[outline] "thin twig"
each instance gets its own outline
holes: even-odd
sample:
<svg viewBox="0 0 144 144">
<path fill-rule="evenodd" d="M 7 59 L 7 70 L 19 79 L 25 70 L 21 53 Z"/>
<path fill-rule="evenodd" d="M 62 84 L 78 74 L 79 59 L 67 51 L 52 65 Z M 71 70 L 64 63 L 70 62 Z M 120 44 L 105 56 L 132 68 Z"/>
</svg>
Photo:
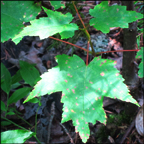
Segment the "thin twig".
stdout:
<svg viewBox="0 0 144 144">
<path fill-rule="evenodd" d="M 32 127 L 32 125 L 20 116 L 16 113 L 16 116 L 22 120 L 26 123 L 31 127 Z"/>
<path fill-rule="evenodd" d="M 53 118 L 55 114 L 55 102 L 52 102 L 51 107 L 51 115 L 48 127 L 48 134 L 47 143 L 49 143 L 50 137 L 50 130 Z"/>
<path fill-rule="evenodd" d="M 143 34 L 144 33 L 140 33 L 140 34 L 135 37 L 137 37 Z"/>
<path fill-rule="evenodd" d="M 135 125 L 135 123 L 136 115 L 135 117 L 131 124 L 124 135 L 123 136 L 121 141 L 120 144 L 123 144 L 128 136 L 132 129 Z M 138 112 L 140 108 L 138 108 L 137 112 L 138 114 Z"/>
<path fill-rule="evenodd" d="M 104 110 L 105 112 L 110 113 L 112 114 L 113 112 L 106 110 Z"/>
<path fill-rule="evenodd" d="M 71 143 L 74 144 L 73 140 L 67 130 L 64 126 L 65 125 L 63 125 L 60 123 L 59 123 L 63 128 L 66 133 L 70 139 Z"/>
<path fill-rule="evenodd" d="M 38 123 L 41 121 L 39 121 L 31 128 L 29 129 L 31 130 L 36 127 L 34 126 L 39 124 Z"/>
<path fill-rule="evenodd" d="M 111 144 L 115 144 L 115 143 L 114 139 L 110 136 L 108 136 L 108 140 L 109 140 Z"/>
<path fill-rule="evenodd" d="M 29 131 L 23 127 L 22 127 L 19 125 L 8 119 L 4 117 L 0 117 L 8 121 L 18 127 L 26 131 Z"/>
<path fill-rule="evenodd" d="M 16 59 L 16 57 L 12 49 L 13 48 L 10 48 L 12 52 L 12 53 L 15 57 Z"/>
<path fill-rule="evenodd" d="M 137 139 L 140 144 L 144 144 L 143 143 L 140 139 L 138 135 L 135 135 Z"/>
<path fill-rule="evenodd" d="M 0 59 L 2 60 L 6 58 L 4 57 L 2 58 Z"/>
<path fill-rule="evenodd" d="M 77 141 L 78 137 L 78 133 L 76 133 L 75 140 L 75 144 Z"/>
<path fill-rule="evenodd" d="M 13 69 L 11 68 L 16 67 L 16 65 L 14 65 L 11 67 L 6 69 Z"/>
<path fill-rule="evenodd" d="M 134 126 L 135 122 L 135 119 L 134 119 L 131 124 L 129 128 L 128 128 L 126 132 L 123 136 L 121 141 L 120 144 L 123 144 L 125 141 L 127 137 L 131 131 Z"/>
<path fill-rule="evenodd" d="M 114 52 L 126 52 L 135 51 L 139 51 L 139 49 L 134 49 L 136 50 L 121 50 L 111 51 L 99 52 L 97 54 L 107 53 Z"/>
<path fill-rule="evenodd" d="M 6 54 L 5 60 L 7 60 L 7 56 L 11 57 L 10 56 L 9 53 L 5 50 L 4 49 L 5 52 L 5 56 Z"/>
</svg>

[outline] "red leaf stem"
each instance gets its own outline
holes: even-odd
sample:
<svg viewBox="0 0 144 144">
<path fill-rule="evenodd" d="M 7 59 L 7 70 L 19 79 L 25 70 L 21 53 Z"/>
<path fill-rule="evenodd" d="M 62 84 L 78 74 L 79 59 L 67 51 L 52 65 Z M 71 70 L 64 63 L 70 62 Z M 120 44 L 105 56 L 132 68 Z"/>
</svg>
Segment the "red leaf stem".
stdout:
<svg viewBox="0 0 144 144">
<path fill-rule="evenodd" d="M 81 22 L 84 28 L 85 30 L 86 28 L 83 21 L 82 20 L 78 11 L 74 3 L 74 1 L 72 1 L 73 4 L 76 11 Z"/>
<path fill-rule="evenodd" d="M 49 38 L 54 39 L 58 41 L 60 41 L 71 45 L 81 49 L 87 52 L 87 50 L 86 49 L 76 45 L 62 40 L 49 36 Z"/>
<path fill-rule="evenodd" d="M 79 46 L 76 45 L 69 42 L 64 41 L 53 37 L 49 36 L 49 38 L 54 39 L 58 41 L 60 41 L 71 45 L 81 49 L 87 52 L 88 52 L 88 50 Z M 122 50 L 110 51 L 100 52 L 96 54 L 99 54 L 105 53 L 116 52 L 122 52 L 135 51 L 139 51 L 139 49 L 134 49 L 136 50 Z"/>
<path fill-rule="evenodd" d="M 115 52 L 124 52 L 135 51 L 139 51 L 139 49 L 134 49 L 136 50 L 121 50 L 111 51 L 99 52 L 98 54 L 106 53 Z"/>
</svg>

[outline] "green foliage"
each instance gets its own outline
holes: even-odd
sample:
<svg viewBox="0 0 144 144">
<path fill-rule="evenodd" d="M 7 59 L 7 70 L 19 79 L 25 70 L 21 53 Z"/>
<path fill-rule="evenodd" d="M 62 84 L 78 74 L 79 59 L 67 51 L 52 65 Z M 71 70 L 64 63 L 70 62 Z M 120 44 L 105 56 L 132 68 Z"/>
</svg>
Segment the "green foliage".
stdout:
<svg viewBox="0 0 144 144">
<path fill-rule="evenodd" d="M 39 79 L 40 81 L 40 75 L 38 71 L 34 66 L 34 65 L 28 63 L 24 61 L 19 61 L 21 69 L 20 67 L 20 73 L 22 77 L 26 82 L 32 86 L 34 86 Z"/>
<path fill-rule="evenodd" d="M 114 6 L 108 6 L 108 1 L 104 1 L 94 7 L 94 9 L 90 9 L 89 12 L 91 16 L 96 17 L 90 20 L 90 25 L 95 27 L 97 30 L 101 30 L 104 33 L 108 33 L 110 28 L 111 27 L 115 27 L 128 28 L 128 23 L 130 23 L 139 19 L 143 18 L 143 15 L 134 11 L 126 11 L 126 6 L 112 5 Z"/>
<path fill-rule="evenodd" d="M 17 88 L 15 87 L 22 85 L 19 83 L 18 82 L 24 78 L 29 84 L 34 85 L 39 79 L 40 81 L 40 77 L 37 69 L 34 68 L 34 65 L 31 65 L 25 62 L 20 62 L 20 69 L 12 78 L 9 72 L 3 64 L 2 62 L 1 65 L 1 79 L 2 77 L 3 81 L 1 81 L 1 87 L 8 95 L 11 89 Z M 15 108 L 10 108 L 9 105 L 16 102 L 21 99 L 28 95 L 32 88 L 28 87 L 25 87 L 17 89 L 13 94 L 12 94 L 10 98 L 7 99 L 7 107 L 3 101 L 1 101 L 1 111 L 5 113 L 5 117 L 8 115 L 14 115 L 19 114 Z M 28 139 L 34 135 L 34 133 L 30 131 L 26 131 L 17 129 L 18 130 L 12 130 L 4 132 L 1 133 L 1 142 L 4 143 L 23 143 Z M 2 126 L 6 126 L 12 124 L 9 120 L 7 121 L 2 121 L 1 124 Z M 35 100 L 31 101 L 34 103 L 39 102 L 39 100 L 36 101 L 36 97 Z"/>
<path fill-rule="evenodd" d="M 88 123 L 90 122 L 94 124 L 98 121 L 105 124 L 106 122 L 106 115 L 103 108 L 103 100 L 104 96 L 112 98 L 117 98 L 121 100 L 133 103 L 137 105 L 138 104 L 129 93 L 128 89 L 123 82 L 124 80 L 117 69 L 114 68 L 115 62 L 110 60 L 105 60 L 100 57 L 95 57 L 91 63 L 87 66 L 85 65 L 84 61 L 77 56 L 69 57 L 66 55 L 56 55 L 58 65 L 42 75 L 40 80 L 39 74 L 35 68 L 25 62 L 20 61 L 20 69 L 15 76 L 11 78 L 10 74 L 3 64 L 1 64 L 1 87 L 8 95 L 11 88 L 15 88 L 19 86 L 18 82 L 23 79 L 32 86 L 36 84 L 35 88 L 24 102 L 30 101 L 34 103 L 40 102 L 35 97 L 41 96 L 47 94 L 58 91 L 62 91 L 62 97 L 61 102 L 64 103 L 62 118 L 62 123 L 72 119 L 76 132 L 79 132 L 83 142 L 86 142 L 90 134 Z M 73 19 L 72 14 L 68 13 L 64 14 L 56 11 L 48 10 L 43 7 L 44 11 L 47 13 L 48 17 L 44 17 L 39 19 L 34 19 L 40 10 L 40 7 L 36 6 L 32 1 L 23 1 L 11 2 L 1 1 L 2 23 L 2 36 L 1 40 L 2 42 L 11 38 L 17 44 L 22 38 L 22 37 L 27 35 L 32 36 L 38 36 L 43 39 L 53 35 L 59 33 L 62 39 L 73 37 L 75 31 L 80 28 L 75 23 L 71 23 L 72 19 Z M 137 13 L 133 11 L 126 11 L 126 7 L 116 5 L 109 7 L 107 1 L 105 1 L 91 9 L 90 10 L 90 15 L 96 17 L 90 20 L 90 25 L 92 25 L 98 30 L 100 30 L 105 33 L 108 33 L 110 27 L 118 27 L 127 28 L 129 23 L 141 18 L 142 18 L 142 14 Z M 21 130 L 13 130 L 11 131 L 2 132 L 2 142 L 7 143 L 23 143 L 33 133 Z M 8 105 L 17 101 L 25 96 L 30 92 L 31 88 L 22 88 L 15 91 L 8 101 Z M 1 100 L 1 110 L 7 112 L 6 114 L 12 115 L 15 114 L 13 108 L 8 111 L 5 105 Z M 61 6 L 61 2 L 56 1 L 54 2 L 50 2 L 56 9 Z M 143 64 L 140 64 L 139 76 L 143 76 Z M 29 21 L 31 25 L 21 29 L 23 26 L 22 22 L 27 22 Z M 143 51 L 139 51 L 137 56 L 141 55 Z M 39 80 L 38 84 L 35 83 Z"/>
<path fill-rule="evenodd" d="M 143 72 L 144 66 L 144 58 L 143 53 L 144 55 L 144 50 L 142 46 L 141 48 L 137 53 L 136 58 L 141 58 L 142 59 L 140 65 L 139 64 L 139 69 L 138 73 L 139 77 L 142 77 L 140 78 L 144 77 L 144 70 Z"/>
<path fill-rule="evenodd" d="M 9 104 L 15 103 L 20 99 L 21 99 L 28 95 L 30 91 L 32 88 L 26 87 L 22 88 L 21 88 L 15 91 L 8 100 L 8 104 L 11 105 Z"/>
<path fill-rule="evenodd" d="M 56 58 L 58 65 L 42 75 L 41 76 L 42 80 L 40 80 L 28 97 L 25 101 L 26 102 L 35 97 L 35 96 L 39 96 L 52 93 L 58 91 L 62 91 L 62 95 L 61 102 L 64 103 L 63 110 L 62 119 L 62 123 L 67 121 L 72 120 L 76 130 L 80 135 L 83 142 L 86 142 L 89 137 L 90 133 L 88 122 L 95 124 L 97 120 L 105 124 L 106 122 L 106 115 L 103 109 L 103 100 L 105 96 L 112 98 L 116 98 L 139 105 L 130 95 L 127 87 L 123 82 L 124 80 L 117 69 L 114 68 L 115 62 L 111 60 L 104 60 L 99 57 L 95 57 L 93 61 L 92 61 L 87 67 L 82 59 L 75 55 L 72 57 L 63 54 L 56 56 Z"/>
<path fill-rule="evenodd" d="M 72 37 L 74 35 L 74 31 L 77 30 L 78 30 L 78 26 L 76 24 L 72 23 L 69 22 L 71 22 L 73 18 L 71 14 L 70 13 L 64 14 L 61 13 L 56 11 L 55 12 L 47 9 L 43 7 L 43 8 L 49 17 L 45 17 L 38 19 L 36 19 L 31 21 L 31 25 L 26 27 L 16 36 L 12 39 L 15 43 L 17 43 L 21 40 L 23 36 L 27 35 L 32 36 L 39 36 L 41 40 L 42 39 L 43 39 L 53 35 L 57 33 L 60 33 L 62 39 Z"/>
<path fill-rule="evenodd" d="M 29 102 L 34 103 L 38 103 L 40 101 L 36 98 L 31 99 Z"/>
<path fill-rule="evenodd" d="M 4 65 L 5 64 L 1 63 L 1 78 L 3 81 L 1 84 L 1 86 L 2 90 L 6 92 L 8 94 L 9 94 L 11 86 L 11 76 L 8 70 Z"/>
<path fill-rule="evenodd" d="M 7 126 L 11 124 L 11 122 L 5 121 L 1 121 L 1 126 Z"/>
<path fill-rule="evenodd" d="M 10 38 L 12 38 L 21 31 L 22 31 L 23 26 L 24 28 L 23 22 L 28 22 L 34 19 L 35 19 L 39 12 L 40 12 L 41 8 L 34 4 L 34 1 L 1 1 L 1 36 L 2 34 L 1 41 L 3 42 L 9 39 Z"/>
<path fill-rule="evenodd" d="M 14 115 L 16 114 L 12 111 L 8 112 L 7 111 L 6 115 Z"/>
<path fill-rule="evenodd" d="M 6 107 L 3 101 L 1 101 L 1 109 L 2 111 L 6 111 Z"/>
<path fill-rule="evenodd" d="M 12 84 L 14 84 L 20 81 L 21 79 L 22 81 L 21 73 L 20 75 L 20 71 L 19 69 L 13 77 L 12 75 Z"/>
<path fill-rule="evenodd" d="M 22 85 L 18 82 L 21 81 L 23 79 L 29 84 L 32 86 L 34 86 L 39 79 L 40 81 L 40 76 L 38 70 L 32 65 L 26 62 L 22 61 L 20 61 L 20 70 L 18 70 L 16 74 L 12 77 L 11 76 L 9 72 L 3 64 L 2 62 L 1 65 L 1 78 L 3 81 L 1 82 L 1 86 L 2 90 L 9 94 L 9 93 L 11 89 L 15 89 Z M 15 114 L 12 109 L 9 108 L 9 105 L 13 103 L 15 103 L 19 100 L 23 98 L 28 95 L 32 88 L 28 87 L 23 87 L 18 89 L 12 94 L 10 98 L 7 99 L 7 109 L 3 101 L 1 101 L 1 110 L 6 112 L 5 116 L 6 115 L 11 115 Z M 36 99 L 35 102 L 36 104 Z M 10 112 L 7 112 L 8 111 Z"/>
<path fill-rule="evenodd" d="M 18 70 L 16 74 L 12 77 L 11 76 L 8 70 L 4 65 L 5 64 L 1 63 L 1 77 L 2 81 L 1 82 L 1 86 L 2 90 L 6 92 L 8 95 L 10 91 L 10 89 L 15 88 L 21 85 L 18 82 L 23 79 L 29 84 L 32 86 L 34 86 L 37 82 L 38 81 L 40 80 L 40 75 L 38 71 L 34 66 L 34 65 L 28 63 L 24 61 L 20 61 L 19 64 L 20 62 L 20 68 L 21 66 L 20 70 Z"/>
<path fill-rule="evenodd" d="M 18 129 L 16 130 L 12 130 L 6 131 L 1 133 L 1 143 L 23 143 L 28 139 L 34 135 L 34 133 L 30 131 L 20 130 L 22 129 Z"/>
<path fill-rule="evenodd" d="M 50 1 L 51 5 L 55 7 L 54 8 L 55 10 L 61 7 L 64 8 L 65 8 L 64 4 L 61 4 L 61 1 Z"/>
</svg>

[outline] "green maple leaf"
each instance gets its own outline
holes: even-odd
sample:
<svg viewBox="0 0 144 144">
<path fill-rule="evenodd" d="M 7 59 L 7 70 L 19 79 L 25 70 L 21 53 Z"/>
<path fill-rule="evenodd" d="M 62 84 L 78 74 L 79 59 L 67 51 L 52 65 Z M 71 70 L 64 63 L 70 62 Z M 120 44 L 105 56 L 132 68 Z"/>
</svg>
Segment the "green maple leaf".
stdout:
<svg viewBox="0 0 144 144">
<path fill-rule="evenodd" d="M 55 10 L 61 7 L 64 8 L 65 8 L 65 5 L 60 3 L 62 2 L 60 1 L 50 1 L 51 5 L 55 8 Z"/>
<path fill-rule="evenodd" d="M 37 97 L 43 95 L 52 93 L 58 91 L 62 91 L 62 95 L 61 102 L 64 103 L 63 108 L 62 123 L 72 119 L 76 132 L 79 132 L 81 138 L 83 142 L 86 142 L 90 135 L 89 125 L 88 124 L 89 122 L 95 124 L 96 120 L 102 123 L 106 124 L 106 115 L 103 108 L 103 100 L 105 96 L 112 98 L 117 98 L 124 101 L 133 103 L 137 105 L 139 104 L 135 101 L 129 93 L 127 86 L 123 82 L 124 80 L 117 69 L 114 68 L 115 62 L 111 60 L 100 59 L 100 57 L 95 57 L 93 61 L 87 66 L 85 64 L 83 60 L 79 57 L 75 55 L 72 57 L 62 54 L 64 55 L 57 55 L 56 58 L 58 65 L 42 75 L 41 74 L 41 79 L 30 94 L 25 101 L 26 102 L 33 98 L 37 96 Z"/>
<path fill-rule="evenodd" d="M 78 26 L 76 24 L 72 23 L 69 22 L 71 22 L 73 18 L 71 14 L 70 13 L 64 14 L 61 13 L 56 11 L 55 12 L 47 9 L 43 7 L 48 16 L 49 17 L 45 17 L 31 21 L 31 25 L 26 27 L 16 36 L 13 39 L 14 42 L 17 43 L 21 40 L 23 36 L 27 35 L 32 36 L 39 36 L 41 40 L 42 39 L 43 39 L 53 35 L 57 33 L 60 33 L 62 39 L 72 37 L 74 35 L 74 31 L 77 30 L 78 30 Z"/>
<path fill-rule="evenodd" d="M 22 31 L 23 26 L 24 28 L 23 22 L 28 22 L 34 19 L 35 19 L 39 12 L 40 12 L 41 8 L 36 5 L 33 1 L 1 1 L 1 36 L 1 41 L 3 42 L 9 39 L 10 38 L 12 38 L 21 31 Z"/>
<path fill-rule="evenodd" d="M 140 51 L 137 52 L 136 58 L 141 58 L 142 59 L 140 64 L 139 65 L 139 69 L 138 74 L 141 78 L 144 77 L 144 70 L 143 72 L 144 65 L 144 61 L 143 63 L 144 59 L 144 55 L 143 57 L 144 51 L 142 46 L 140 50 Z"/>
<path fill-rule="evenodd" d="M 134 11 L 128 11 L 126 10 L 126 6 L 112 5 L 114 6 L 108 6 L 108 1 L 104 1 L 94 7 L 94 9 L 90 9 L 89 12 L 91 16 L 95 17 L 90 20 L 90 25 L 95 27 L 97 30 L 101 30 L 104 33 L 109 33 L 110 26 L 111 27 L 115 27 L 128 28 L 128 23 L 130 23 L 139 19 L 143 18 L 143 15 Z"/>
<path fill-rule="evenodd" d="M 10 130 L 3 132 L 1 132 L 1 141 L 3 144 L 6 143 L 23 143 L 28 139 L 33 136 L 34 136 L 35 133 L 33 132 L 20 129 L 15 129 L 17 130 Z"/>
</svg>

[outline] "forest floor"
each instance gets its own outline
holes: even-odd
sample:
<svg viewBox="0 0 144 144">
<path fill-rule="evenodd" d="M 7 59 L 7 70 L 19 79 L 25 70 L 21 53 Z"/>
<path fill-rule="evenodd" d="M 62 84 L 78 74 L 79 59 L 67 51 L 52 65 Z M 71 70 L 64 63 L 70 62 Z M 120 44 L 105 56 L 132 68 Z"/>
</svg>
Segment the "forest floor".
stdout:
<svg viewBox="0 0 144 144">
<path fill-rule="evenodd" d="M 22 117 L 34 127 L 30 127 L 15 115 L 7 115 L 8 119 L 27 129 L 31 129 L 31 131 L 35 131 L 34 126 L 37 125 L 37 137 L 41 142 L 45 143 L 49 141 L 49 143 L 70 143 L 70 139 L 73 139 L 74 144 L 78 144 L 82 143 L 81 139 L 78 133 L 77 134 L 71 120 L 62 124 L 61 125 L 62 113 L 62 109 L 63 105 L 60 101 L 61 96 L 62 92 L 57 92 L 52 94 L 43 96 L 41 100 L 42 105 L 39 109 L 37 113 L 37 124 L 35 122 L 35 118 L 38 104 L 31 103 L 27 103 L 23 104 L 24 99 L 23 99 L 15 104 L 12 104 L 11 107 L 16 107 L 18 112 L 20 112 Z M 108 118 L 106 125 L 102 124 L 97 121 L 95 125 L 89 124 L 91 134 L 89 139 L 87 143 L 95 143 L 93 144 L 102 143 L 125 143 L 138 144 L 144 143 L 144 137 L 140 136 L 135 127 L 135 121 L 136 117 L 139 113 L 140 108 L 135 106 L 135 111 L 127 112 L 125 111 L 127 103 L 121 101 L 108 98 L 104 98 L 103 107 Z M 30 49 L 33 42 L 35 43 L 35 48 L 38 49 L 43 45 L 44 41 L 37 40 L 36 37 L 26 37 L 17 45 L 11 41 L 1 43 L 2 56 L 1 60 L 4 64 L 10 71 L 11 75 L 15 75 L 18 69 L 14 64 L 9 63 L 6 58 L 7 52 L 11 57 L 18 58 L 20 51 L 16 52 L 18 48 L 21 50 L 23 50 L 27 48 L 26 53 Z M 54 57 L 59 54 L 64 54 L 71 55 L 75 54 L 82 58 L 86 63 L 86 54 L 81 50 L 76 48 L 66 47 L 67 45 L 61 43 L 55 42 L 55 40 L 47 39 L 46 42 L 47 43 L 45 47 L 47 47 L 53 43 L 56 43 L 52 48 L 46 49 L 44 54 L 42 56 L 40 55 L 33 59 L 35 61 L 39 58 L 43 58 L 42 61 L 46 69 L 50 69 L 57 65 Z M 111 51 L 118 50 L 123 50 L 123 29 L 118 27 L 111 28 L 109 33 L 106 35 L 104 35 L 99 31 L 89 26 L 88 32 L 96 37 L 102 37 L 102 40 L 108 40 L 106 49 Z M 119 70 L 120 74 L 122 74 L 122 66 L 123 52 L 113 52 L 111 53 L 101 54 L 102 58 L 106 59 L 111 59 L 118 62 L 115 67 Z M 139 82 L 137 88 L 134 90 L 129 91 L 134 98 L 135 98 L 142 107 L 144 98 L 143 96 L 144 86 L 143 79 L 139 77 Z M 90 1 L 78 3 L 84 7 L 80 10 L 84 15 L 88 15 L 89 9 L 95 6 L 95 2 Z M 1 127 L 1 132 L 8 130 L 17 129 L 17 127 L 12 124 L 10 125 Z M 5 92 L 1 89 L 1 99 L 6 105 L 7 101 L 7 96 Z M 32 144 L 36 143 L 36 139 L 33 137 L 26 141 L 26 143 Z M 55 102 L 54 114 L 54 118 L 52 119 L 53 114 L 51 111 L 53 102 Z M 140 46 L 143 47 L 143 37 L 141 34 L 140 41 Z M 77 39 L 72 42 L 78 45 L 81 39 Z M 91 62 L 94 57 L 89 55 L 89 62 Z M 42 11 L 39 17 L 45 16 L 45 13 Z M 46 5 L 43 1 L 43 5 L 49 9 L 49 5 Z M 89 19 L 84 19 L 84 23 L 88 23 Z M 138 65 L 141 61 L 137 58 L 136 62 Z M 117 1 L 109 3 L 111 4 L 120 3 Z M 75 17 L 74 22 L 78 21 L 78 17 Z M 94 41 L 99 42 L 100 40 L 94 38 Z M 2 51 L 2 50 L 5 46 L 7 51 Z M 86 46 L 85 39 L 82 44 Z M 10 96 L 11 96 L 14 91 L 10 91 Z M 50 139 L 48 138 L 48 134 L 50 134 Z M 79 36 L 84 39 L 83 35 Z M 87 6 L 83 6 L 84 3 Z M 134 107 L 133 103 L 131 107 Z M 15 52 L 13 55 L 13 50 Z"/>
</svg>

